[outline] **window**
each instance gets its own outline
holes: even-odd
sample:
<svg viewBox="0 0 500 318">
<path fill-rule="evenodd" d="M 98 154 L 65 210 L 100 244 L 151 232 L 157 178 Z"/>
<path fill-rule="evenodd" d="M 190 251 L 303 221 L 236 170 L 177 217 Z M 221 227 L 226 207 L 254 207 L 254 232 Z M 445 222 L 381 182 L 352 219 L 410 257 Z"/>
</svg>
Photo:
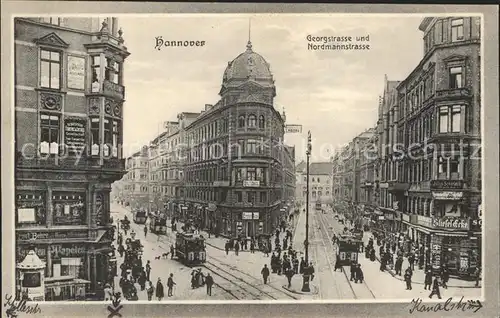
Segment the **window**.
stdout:
<svg viewBox="0 0 500 318">
<path fill-rule="evenodd" d="M 453 89 L 462 88 L 463 86 L 463 82 L 462 67 L 453 67 L 449 69 L 450 80 L 449 85 L 450 83 L 450 88 Z"/>
<path fill-rule="evenodd" d="M 246 176 L 246 180 L 253 180 L 251 181 L 257 180 L 256 178 L 257 174 L 256 173 L 256 168 L 247 168 Z"/>
<path fill-rule="evenodd" d="M 91 118 L 91 123 L 90 127 L 91 131 L 91 155 L 94 156 L 99 155 L 99 146 L 100 140 L 99 136 L 100 128 L 100 122 L 99 118 Z"/>
<path fill-rule="evenodd" d="M 248 202 L 253 204 L 254 202 L 255 204 L 255 192 L 247 192 L 247 196 Z"/>
<path fill-rule="evenodd" d="M 265 118 L 262 114 L 260 117 L 259 115 L 259 127 L 260 129 L 264 129 L 265 127 Z"/>
<path fill-rule="evenodd" d="M 257 127 L 257 117 L 254 116 L 256 115 L 252 115 L 248 116 L 248 127 L 253 128 Z"/>
<path fill-rule="evenodd" d="M 315 182 L 314 176 L 312 179 L 312 182 Z"/>
<path fill-rule="evenodd" d="M 244 128 L 245 126 L 245 116 L 242 115 L 238 117 L 238 128 Z"/>
<path fill-rule="evenodd" d="M 105 75 L 105 79 L 110 81 L 118 85 L 120 81 L 119 77 L 120 73 L 121 64 L 116 62 L 111 58 L 106 58 L 106 64 Z"/>
<path fill-rule="evenodd" d="M 460 132 L 461 130 L 461 107 L 460 105 L 456 105 L 451 107 L 451 132 Z"/>
<path fill-rule="evenodd" d="M 113 141 L 112 128 L 112 121 L 108 119 L 104 119 L 104 140 L 103 151 L 103 155 L 107 157 L 111 154 L 109 152 L 110 144 L 111 146 Z"/>
<path fill-rule="evenodd" d="M 241 191 L 238 191 L 236 192 L 237 202 L 243 202 L 243 198 L 242 193 Z"/>
<path fill-rule="evenodd" d="M 318 184 L 320 182 L 320 178 L 318 176 L 317 180 Z"/>
<path fill-rule="evenodd" d="M 439 110 L 439 131 L 440 133 L 444 133 L 448 132 L 448 107 L 441 107 Z"/>
<path fill-rule="evenodd" d="M 464 38 L 464 28 L 463 30 L 464 24 L 462 17 L 461 19 L 455 19 L 451 21 L 452 40 L 453 42 L 463 40 Z"/>
<path fill-rule="evenodd" d="M 61 19 L 56 17 L 45 17 L 41 19 L 41 22 L 46 23 L 48 23 L 54 25 L 60 25 L 61 21 Z"/>
<path fill-rule="evenodd" d="M 267 193 L 265 192 L 260 192 L 260 201 L 261 203 L 265 203 L 267 200 Z"/>
<path fill-rule="evenodd" d="M 40 153 L 47 154 L 57 154 L 59 146 L 59 134 L 60 126 L 59 115 L 40 114 L 41 118 L 40 126 L 41 130 L 40 143 Z"/>
<path fill-rule="evenodd" d="M 264 182 L 264 168 L 256 168 L 256 179 L 259 181 Z"/>
<path fill-rule="evenodd" d="M 101 59 L 100 56 L 92 56 L 92 84 L 91 86 L 92 92 L 99 92 L 100 88 L 101 78 L 101 66 L 100 68 L 101 62 L 100 64 Z"/>
<path fill-rule="evenodd" d="M 442 157 L 438 157 L 438 172 L 440 175 L 443 174 L 447 174 L 448 169 L 447 164 L 447 160 L 446 160 Z"/>
<path fill-rule="evenodd" d="M 449 165 L 451 177 L 452 179 L 456 179 L 460 176 L 458 175 L 459 171 L 459 160 L 456 158 L 450 158 L 449 161 Z"/>
<path fill-rule="evenodd" d="M 254 154 L 257 153 L 257 141 L 255 140 L 249 140 L 251 139 L 247 140 L 246 149 L 246 153 L 250 153 Z"/>
<path fill-rule="evenodd" d="M 41 54 L 40 63 L 41 61 L 40 70 L 40 85 L 45 88 L 60 89 L 61 67 L 61 60 L 60 53 L 55 51 L 51 51 L 42 49 Z"/>
<path fill-rule="evenodd" d="M 61 276 L 72 276 L 76 278 L 80 277 L 79 276 L 80 270 L 80 266 L 82 266 L 82 263 L 80 258 L 61 258 Z"/>
</svg>

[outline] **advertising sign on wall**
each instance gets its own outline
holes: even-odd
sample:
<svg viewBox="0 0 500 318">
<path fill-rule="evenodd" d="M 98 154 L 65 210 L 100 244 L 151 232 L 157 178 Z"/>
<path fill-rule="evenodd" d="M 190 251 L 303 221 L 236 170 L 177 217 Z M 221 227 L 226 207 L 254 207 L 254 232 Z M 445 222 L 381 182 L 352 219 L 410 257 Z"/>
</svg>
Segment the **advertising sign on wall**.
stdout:
<svg viewBox="0 0 500 318">
<path fill-rule="evenodd" d="M 68 148 L 69 154 L 80 154 L 85 146 L 86 142 L 86 120 L 83 118 L 66 117 L 64 121 L 64 134 L 65 144 Z"/>
<path fill-rule="evenodd" d="M 68 88 L 83 90 L 85 89 L 85 58 L 76 56 L 68 55 L 68 65 L 67 82 Z"/>
</svg>

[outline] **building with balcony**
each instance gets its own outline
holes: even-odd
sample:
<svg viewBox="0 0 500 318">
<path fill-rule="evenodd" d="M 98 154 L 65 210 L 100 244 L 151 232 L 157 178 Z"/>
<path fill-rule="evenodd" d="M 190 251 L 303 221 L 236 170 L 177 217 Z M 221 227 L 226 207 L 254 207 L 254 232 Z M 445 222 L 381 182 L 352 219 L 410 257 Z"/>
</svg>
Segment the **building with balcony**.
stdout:
<svg viewBox="0 0 500 318">
<path fill-rule="evenodd" d="M 471 275 L 481 260 L 481 229 L 474 224 L 480 224 L 478 211 L 481 201 L 481 155 L 479 150 L 481 141 L 480 58 L 480 17 L 428 17 L 423 20 L 419 28 L 424 34 L 424 56 L 410 75 L 396 86 L 398 101 L 394 100 L 394 92 L 390 93 L 387 108 L 389 112 L 388 125 L 393 124 L 398 130 L 389 130 L 388 138 L 395 138 L 402 147 L 393 153 L 394 161 L 382 162 L 382 174 L 389 181 L 385 185 L 388 195 L 381 200 L 388 206 L 392 205 L 405 213 L 402 215 L 403 231 L 426 253 L 426 260 L 436 269 L 442 264 L 446 264 L 455 275 Z"/>
<path fill-rule="evenodd" d="M 121 148 L 122 143 L 124 95 L 123 74 L 125 59 L 129 56 L 117 18 L 73 18 L 47 17 L 43 18 L 16 18 L 14 23 L 15 37 L 15 143 L 16 151 L 15 176 L 15 226 L 16 262 L 21 262 L 29 250 L 33 250 L 46 263 L 45 276 L 56 280 L 61 277 L 88 280 L 87 293 L 95 293 L 107 282 L 112 282 L 111 258 L 114 229 L 110 215 L 110 199 L 111 183 L 122 178 L 126 170 Z M 55 286 L 46 285 L 47 291 Z M 50 299 L 61 297 L 51 294 Z"/>
<path fill-rule="evenodd" d="M 119 199 L 123 205 L 128 206 L 132 209 L 141 208 L 147 208 L 149 200 L 148 196 L 149 190 L 149 186 L 148 173 L 149 169 L 148 165 L 149 151 L 150 151 L 148 146 L 143 146 L 140 150 L 127 157 L 125 165 L 127 172 L 119 182 L 122 184 L 122 194 Z"/>
</svg>

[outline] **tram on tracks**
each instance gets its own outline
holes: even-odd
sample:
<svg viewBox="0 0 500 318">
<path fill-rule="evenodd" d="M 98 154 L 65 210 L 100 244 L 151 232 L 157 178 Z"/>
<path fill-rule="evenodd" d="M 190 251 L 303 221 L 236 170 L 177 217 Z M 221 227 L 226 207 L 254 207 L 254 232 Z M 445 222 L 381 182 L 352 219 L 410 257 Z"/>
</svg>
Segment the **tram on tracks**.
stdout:
<svg viewBox="0 0 500 318">
<path fill-rule="evenodd" d="M 145 224 L 147 220 L 147 211 L 146 211 L 143 209 L 137 209 L 133 211 L 133 219 L 134 223 L 139 224 Z"/>
<path fill-rule="evenodd" d="M 195 234 L 191 232 L 184 232 L 182 233 L 176 233 L 175 250 L 175 255 L 179 261 L 186 265 L 198 265 L 206 262 L 206 251 L 205 240 L 202 236 Z"/>
<path fill-rule="evenodd" d="M 151 213 L 150 216 L 149 228 L 151 232 L 151 233 L 160 234 L 166 234 L 167 230 L 167 220 L 166 213 L 161 212 L 163 213 Z"/>
<path fill-rule="evenodd" d="M 338 235 L 338 238 L 336 244 L 336 252 L 337 260 L 340 266 L 350 266 L 353 262 L 358 263 L 358 256 L 359 248 L 362 242 L 363 241 L 356 236 L 351 234 L 345 234 L 343 233 Z"/>
</svg>

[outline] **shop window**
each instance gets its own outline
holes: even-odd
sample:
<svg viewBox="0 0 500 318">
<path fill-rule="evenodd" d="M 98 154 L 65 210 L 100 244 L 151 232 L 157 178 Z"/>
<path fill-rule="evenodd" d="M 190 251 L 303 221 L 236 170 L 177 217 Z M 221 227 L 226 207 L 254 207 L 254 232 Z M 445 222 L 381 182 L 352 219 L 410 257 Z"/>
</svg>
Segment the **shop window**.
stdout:
<svg viewBox="0 0 500 318">
<path fill-rule="evenodd" d="M 64 193 L 53 195 L 52 199 L 53 203 L 53 210 L 54 224 L 59 225 L 78 225 L 86 223 L 86 215 L 85 194 Z"/>
<path fill-rule="evenodd" d="M 451 67 L 449 70 L 449 84 L 451 89 L 455 89 L 462 88 L 463 86 L 463 68 L 461 67 Z"/>
<path fill-rule="evenodd" d="M 451 127 L 450 131 L 453 132 L 461 132 L 461 107 L 460 105 L 456 105 L 451 107 Z"/>
<path fill-rule="evenodd" d="M 244 128 L 245 126 L 245 116 L 241 115 L 238 118 L 238 128 Z"/>
<path fill-rule="evenodd" d="M 461 19 L 453 19 L 451 22 L 452 42 L 454 42 L 464 40 L 464 22 L 463 18 L 459 18 Z"/>
<path fill-rule="evenodd" d="M 34 193 L 30 192 L 25 194 L 16 194 L 16 226 L 23 227 L 24 225 L 28 226 L 37 225 L 44 225 L 46 221 L 45 202 L 45 193 Z"/>
<path fill-rule="evenodd" d="M 42 49 L 40 57 L 40 83 L 41 87 L 55 89 L 60 89 L 61 69 L 61 56 L 60 52 Z"/>
<path fill-rule="evenodd" d="M 91 123 L 90 125 L 91 135 L 91 156 L 95 156 L 99 155 L 100 151 L 100 145 L 99 147 L 100 141 L 100 119 L 95 117 L 90 119 Z"/>
<path fill-rule="evenodd" d="M 61 258 L 61 276 L 72 276 L 76 278 L 79 278 L 80 268 L 82 265 L 81 258 Z"/>
<path fill-rule="evenodd" d="M 236 201 L 239 202 L 243 202 L 243 196 L 241 191 L 237 191 L 236 193 L 235 191 L 236 197 Z"/>
<path fill-rule="evenodd" d="M 92 76 L 91 91 L 94 92 L 99 92 L 100 90 L 101 76 L 101 58 L 98 54 L 97 56 L 93 56 L 91 57 L 92 61 L 92 67 L 91 65 L 92 71 Z"/>
<path fill-rule="evenodd" d="M 60 119 L 58 115 L 48 114 L 40 114 L 40 127 L 41 131 L 40 142 L 40 153 L 45 154 L 57 154 L 59 149 L 60 129 Z"/>
</svg>

